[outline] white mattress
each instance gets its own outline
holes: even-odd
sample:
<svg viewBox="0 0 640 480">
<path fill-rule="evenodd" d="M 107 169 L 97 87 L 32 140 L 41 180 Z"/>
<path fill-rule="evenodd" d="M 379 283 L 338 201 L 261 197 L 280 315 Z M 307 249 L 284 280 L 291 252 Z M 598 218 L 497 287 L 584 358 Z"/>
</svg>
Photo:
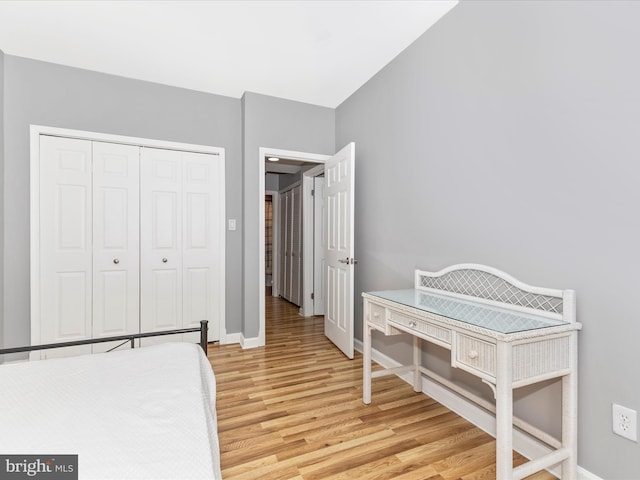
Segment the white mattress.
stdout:
<svg viewBox="0 0 640 480">
<path fill-rule="evenodd" d="M 0 453 L 5 454 L 79 454 L 79 479 L 204 479 L 221 478 L 215 407 L 215 380 L 209 363 L 199 347 L 189 343 L 169 343 L 132 350 L 5 365 L 0 365 Z"/>
</svg>

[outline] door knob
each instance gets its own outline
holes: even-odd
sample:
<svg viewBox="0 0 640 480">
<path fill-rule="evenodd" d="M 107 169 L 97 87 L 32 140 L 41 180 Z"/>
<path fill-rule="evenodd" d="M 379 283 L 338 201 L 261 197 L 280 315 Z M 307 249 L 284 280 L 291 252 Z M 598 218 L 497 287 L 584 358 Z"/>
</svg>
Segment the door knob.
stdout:
<svg viewBox="0 0 640 480">
<path fill-rule="evenodd" d="M 114 264 L 119 264 L 119 259 L 115 258 L 113 261 Z"/>
<path fill-rule="evenodd" d="M 168 260 L 165 256 L 163 259 L 162 257 L 162 262 L 165 263 L 167 263 Z"/>
<path fill-rule="evenodd" d="M 350 264 L 354 264 L 358 263 L 358 260 L 348 257 L 347 258 L 337 260 L 341 263 Z"/>
</svg>

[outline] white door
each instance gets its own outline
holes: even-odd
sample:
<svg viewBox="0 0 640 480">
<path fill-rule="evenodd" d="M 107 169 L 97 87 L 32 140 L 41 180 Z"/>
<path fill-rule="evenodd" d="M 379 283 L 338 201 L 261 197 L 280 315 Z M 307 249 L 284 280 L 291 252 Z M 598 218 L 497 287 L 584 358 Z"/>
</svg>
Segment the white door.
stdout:
<svg viewBox="0 0 640 480">
<path fill-rule="evenodd" d="M 286 230 L 286 217 L 287 199 L 285 194 L 279 195 L 278 208 L 278 216 L 277 220 L 278 228 L 278 248 L 277 291 L 278 295 L 284 297 L 285 291 L 285 265 L 286 239 L 287 235 Z"/>
<path fill-rule="evenodd" d="M 141 329 L 143 333 L 182 328 L 182 208 L 182 168 L 180 152 L 153 148 L 142 148 L 140 156 L 140 270 L 140 295 Z M 177 335 L 170 338 L 154 337 L 144 340 L 142 344 L 150 344 L 173 340 L 177 341 L 182 340 Z"/>
<path fill-rule="evenodd" d="M 93 338 L 139 333 L 139 147 L 135 146 L 109 143 L 93 142 L 93 321 L 92 334 Z M 93 352 L 102 352 L 114 347 L 120 342 L 93 344 Z"/>
<path fill-rule="evenodd" d="M 313 315 L 325 315 L 325 297 L 324 293 L 325 287 L 324 283 L 325 265 L 325 254 L 326 248 L 325 237 L 323 229 L 324 223 L 324 177 L 319 176 L 314 178 L 314 188 L 313 203 L 314 213 L 313 217 L 314 229 L 314 267 L 313 306 Z"/>
<path fill-rule="evenodd" d="M 285 243 L 284 292 L 283 297 L 284 299 L 291 301 L 292 283 L 291 269 L 292 265 L 292 258 L 291 254 L 292 250 L 292 231 L 291 227 L 292 223 L 292 217 L 293 211 L 291 189 L 285 193 L 286 210 L 285 223 L 286 234 Z"/>
<path fill-rule="evenodd" d="M 92 245 L 92 146 L 90 141 L 47 136 L 40 136 L 39 195 L 39 255 L 40 275 L 39 310 L 40 344 L 83 340 L 91 337 Z M 81 347 L 55 349 L 43 352 L 42 357 L 65 356 L 91 352 L 91 345 Z"/>
<path fill-rule="evenodd" d="M 140 284 L 142 332 L 200 327 L 200 320 L 209 320 L 209 341 L 219 340 L 222 298 L 219 272 L 223 267 L 224 257 L 220 255 L 223 223 L 217 193 L 222 167 L 216 155 L 149 148 L 142 148 L 140 161 L 141 261 Z M 192 342 L 200 341 L 198 333 L 144 339 L 143 344 L 150 344 L 182 340 Z"/>
<path fill-rule="evenodd" d="M 353 304 L 354 290 L 354 230 L 353 226 L 354 212 L 354 173 L 355 143 L 350 143 L 325 163 L 325 183 L 324 200 L 326 216 L 325 230 L 326 240 L 326 286 L 325 335 L 349 358 L 354 359 L 354 308 Z"/>
<path fill-rule="evenodd" d="M 218 156 L 200 153 L 182 152 L 181 157 L 183 172 L 182 192 L 183 198 L 182 228 L 183 236 L 182 245 L 183 311 L 181 328 L 199 328 L 201 320 L 209 320 L 209 341 L 219 340 L 219 326 L 221 322 L 218 312 L 221 301 L 218 271 L 222 268 L 221 262 L 226 260 L 220 256 L 221 246 L 220 241 L 224 220 L 218 207 L 216 191 L 220 174 Z M 199 342 L 199 333 L 191 333 L 184 336 L 184 341 Z"/>
<path fill-rule="evenodd" d="M 291 293 L 290 300 L 293 304 L 300 305 L 301 299 L 302 259 L 302 188 L 299 184 L 291 190 L 291 205 L 292 209 L 291 236 Z"/>
</svg>

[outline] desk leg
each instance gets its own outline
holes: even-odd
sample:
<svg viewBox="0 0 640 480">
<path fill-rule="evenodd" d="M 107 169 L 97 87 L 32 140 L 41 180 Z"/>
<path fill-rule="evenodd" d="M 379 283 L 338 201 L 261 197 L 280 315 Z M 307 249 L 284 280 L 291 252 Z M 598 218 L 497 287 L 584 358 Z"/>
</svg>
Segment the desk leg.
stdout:
<svg viewBox="0 0 640 480">
<path fill-rule="evenodd" d="M 511 480 L 513 473 L 513 402 L 512 379 L 512 344 L 498 341 L 497 346 L 496 401 L 496 480 Z"/>
<path fill-rule="evenodd" d="M 413 365 L 414 369 L 413 376 L 413 388 L 415 392 L 422 392 L 422 375 L 421 377 L 420 367 L 422 363 L 421 340 L 418 336 L 413 336 Z"/>
<path fill-rule="evenodd" d="M 577 332 L 572 332 L 570 340 L 570 349 L 571 373 L 562 378 L 562 443 L 563 447 L 568 449 L 570 453 L 568 458 L 562 463 L 561 478 L 564 480 L 575 480 L 577 477 L 577 388 Z"/>
<path fill-rule="evenodd" d="M 367 404 L 371 404 L 371 385 L 372 381 L 371 374 L 372 367 L 371 362 L 371 352 L 372 348 L 371 343 L 371 328 L 364 321 L 363 338 L 363 403 Z"/>
</svg>

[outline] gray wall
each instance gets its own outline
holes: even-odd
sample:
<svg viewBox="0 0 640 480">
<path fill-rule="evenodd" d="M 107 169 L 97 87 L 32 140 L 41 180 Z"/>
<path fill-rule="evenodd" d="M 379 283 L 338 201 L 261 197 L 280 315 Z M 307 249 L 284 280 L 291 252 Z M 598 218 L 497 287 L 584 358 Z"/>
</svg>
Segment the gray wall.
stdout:
<svg viewBox="0 0 640 480">
<path fill-rule="evenodd" d="M 281 175 L 280 182 L 280 188 L 281 190 L 286 188 L 295 183 L 302 180 L 302 173 L 298 172 L 300 173 L 292 174 Z"/>
<path fill-rule="evenodd" d="M 260 147 L 265 147 L 321 154 L 334 154 L 335 132 L 335 113 L 333 109 L 247 92 L 243 97 L 244 200 L 244 323 L 243 333 L 246 338 L 258 337 L 259 331 L 259 296 L 265 292 L 259 292 L 258 263 L 259 247 L 258 232 L 259 180 L 258 164 Z"/>
<path fill-rule="evenodd" d="M 29 125 L 34 124 L 222 147 L 226 148 L 226 216 L 242 221 L 242 181 L 240 100 L 166 86 L 6 55 L 4 65 L 5 92 L 4 103 L 5 138 L 4 193 L 7 202 L 4 211 L 4 257 L 5 345 L 17 346 L 30 343 L 29 250 Z M 227 232 L 226 291 L 227 331 L 238 332 L 241 326 L 241 257 L 240 232 Z"/>
<path fill-rule="evenodd" d="M 475 262 L 495 266 L 530 284 L 577 290 L 578 318 L 584 329 L 580 334 L 579 464 L 604 479 L 640 479 L 639 445 L 611 433 L 611 402 L 616 402 L 640 411 L 640 383 L 638 379 L 640 324 L 635 296 L 640 282 L 640 187 L 640 123 L 639 2 L 510 2 L 464 1 L 336 109 L 336 147 L 355 140 L 357 156 L 356 187 L 356 256 L 360 260 L 356 272 L 356 333 L 361 338 L 361 291 L 411 287 L 414 267 L 434 270 L 458 262 Z M 539 423 L 558 416 L 552 401 L 558 397 L 557 383 L 527 394 L 516 407 Z M 393 356 L 408 348 L 407 342 L 378 339 Z M 442 351 L 427 355 L 442 369 Z"/>
<path fill-rule="evenodd" d="M 274 173 L 267 173 L 265 176 L 265 190 L 268 191 L 277 191 L 279 190 L 280 176 L 282 176 Z"/>
</svg>

